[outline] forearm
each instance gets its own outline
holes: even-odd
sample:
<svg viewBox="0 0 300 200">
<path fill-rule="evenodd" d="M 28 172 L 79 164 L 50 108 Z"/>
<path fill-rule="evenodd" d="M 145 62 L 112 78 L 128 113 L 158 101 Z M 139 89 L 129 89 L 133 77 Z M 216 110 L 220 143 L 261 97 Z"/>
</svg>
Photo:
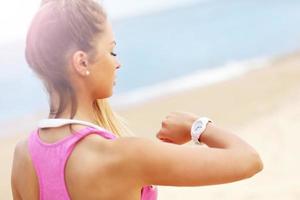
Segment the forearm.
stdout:
<svg viewBox="0 0 300 200">
<path fill-rule="evenodd" d="M 223 129 L 217 127 L 212 123 L 208 123 L 206 130 L 201 135 L 199 140 L 210 147 L 215 148 L 219 148 L 230 151 L 232 156 L 237 158 L 237 162 L 241 166 L 242 172 L 242 177 L 245 178 L 252 176 L 263 169 L 263 164 L 261 159 L 259 155 L 254 148 L 253 148 L 248 144 L 240 138 L 232 133 Z"/>
<path fill-rule="evenodd" d="M 201 163 L 203 164 L 203 154 L 207 156 L 207 164 L 213 160 L 217 163 L 221 163 L 220 170 L 224 168 L 229 170 L 227 174 L 236 180 L 246 178 L 252 176 L 263 168 L 263 165 L 259 155 L 252 147 L 236 135 L 230 132 L 217 127 L 212 123 L 208 123 L 204 131 L 199 138 L 200 142 L 205 144 L 210 148 L 194 148 L 199 150 Z M 162 123 L 162 127 L 157 135 L 158 138 L 164 141 L 169 141 L 175 144 L 184 144 L 190 141 L 192 138 L 193 127 L 194 124 L 200 117 L 191 113 L 174 112 L 169 115 L 166 118 Z"/>
<path fill-rule="evenodd" d="M 216 126 L 212 123 L 207 123 L 207 127 L 198 140 L 210 147 L 228 149 L 238 148 L 240 149 L 251 150 L 255 151 L 252 147 L 240 138 L 234 134 L 229 131 L 223 129 Z"/>
</svg>

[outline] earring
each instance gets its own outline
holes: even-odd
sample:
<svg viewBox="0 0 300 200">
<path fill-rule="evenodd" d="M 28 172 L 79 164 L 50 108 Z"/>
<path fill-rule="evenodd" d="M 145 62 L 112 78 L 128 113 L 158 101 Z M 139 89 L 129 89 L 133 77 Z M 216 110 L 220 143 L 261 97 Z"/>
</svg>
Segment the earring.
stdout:
<svg viewBox="0 0 300 200">
<path fill-rule="evenodd" d="M 86 76 L 90 75 L 90 72 L 88 71 L 86 71 Z"/>
</svg>

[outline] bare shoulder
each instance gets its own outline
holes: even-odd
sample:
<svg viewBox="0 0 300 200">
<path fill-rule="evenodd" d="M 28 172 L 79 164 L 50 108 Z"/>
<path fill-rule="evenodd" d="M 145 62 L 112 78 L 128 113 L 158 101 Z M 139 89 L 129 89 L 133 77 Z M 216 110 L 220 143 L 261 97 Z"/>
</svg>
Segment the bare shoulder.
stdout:
<svg viewBox="0 0 300 200">
<path fill-rule="evenodd" d="M 28 139 L 22 139 L 16 144 L 14 152 L 13 163 L 11 178 L 11 183 L 13 195 L 14 199 L 21 199 L 21 195 L 22 193 L 22 198 L 29 199 L 38 199 L 38 189 L 37 185 L 38 183 L 32 162 L 29 154 L 28 145 Z"/>
<path fill-rule="evenodd" d="M 24 161 L 24 155 L 23 151 L 25 150 L 24 148 L 26 144 L 26 142 L 27 141 L 23 140 L 17 143 L 15 147 L 13 160 L 13 164 L 11 176 L 11 187 L 14 200 L 15 199 L 21 199 L 20 190 L 19 192 L 18 185 L 19 185 L 18 181 L 19 173 L 20 173 L 18 169 L 20 165 L 20 162 L 21 164 L 23 159 Z"/>
<path fill-rule="evenodd" d="M 137 183 L 137 179 L 133 179 L 132 175 L 134 175 L 135 168 L 133 168 L 134 164 L 131 161 L 135 162 L 134 159 L 139 159 L 134 156 L 140 156 L 142 152 L 138 152 L 149 140 L 140 138 L 132 137 L 124 137 L 118 138 L 114 140 L 109 140 L 102 137 L 96 134 L 90 134 L 83 139 L 77 144 L 72 153 L 70 157 L 66 167 L 67 175 L 69 174 L 70 179 L 72 179 L 72 174 L 76 174 L 76 177 L 81 176 L 82 179 L 87 180 L 85 179 L 93 180 L 94 178 L 99 180 L 103 180 L 106 175 L 110 175 L 109 179 L 113 180 L 114 178 L 121 179 L 129 184 L 130 181 L 134 181 L 133 185 L 140 185 Z M 80 161 L 80 167 L 77 168 L 78 164 Z M 98 176 L 102 179 L 97 178 Z M 133 164 L 131 167 L 131 163 Z"/>
<path fill-rule="evenodd" d="M 13 172 L 18 173 L 23 171 L 21 170 L 25 170 L 29 168 L 27 167 L 31 167 L 33 168 L 30 155 L 29 153 L 28 144 L 28 140 L 27 138 L 25 139 L 21 139 L 16 145 L 14 150 L 13 167 Z"/>
<path fill-rule="evenodd" d="M 112 161 L 115 156 L 110 152 L 112 152 L 111 148 L 113 148 L 111 145 L 112 141 L 104 138 L 95 133 L 92 133 L 85 137 L 77 143 L 70 156 L 66 167 L 67 175 L 69 171 L 71 175 L 72 174 L 76 174 L 77 178 L 81 173 L 83 179 L 90 179 L 94 177 L 97 173 L 100 175 L 99 171 L 109 168 L 108 166 Z M 79 165 L 81 167 L 75 167 Z M 90 174 L 90 177 L 87 175 Z"/>
<path fill-rule="evenodd" d="M 28 146 L 28 139 L 23 139 L 19 141 L 16 145 L 14 151 L 14 162 L 18 168 L 21 167 L 22 163 L 24 164 L 24 163 L 28 161 L 29 157 Z"/>
</svg>

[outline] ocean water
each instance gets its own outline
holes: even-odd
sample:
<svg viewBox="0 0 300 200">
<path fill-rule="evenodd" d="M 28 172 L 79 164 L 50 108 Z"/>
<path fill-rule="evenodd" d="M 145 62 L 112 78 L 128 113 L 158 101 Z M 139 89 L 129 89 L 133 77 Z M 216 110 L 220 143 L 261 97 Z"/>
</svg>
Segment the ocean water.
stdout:
<svg viewBox="0 0 300 200">
<path fill-rule="evenodd" d="M 117 42 L 116 52 L 123 67 L 118 71 L 113 100 L 114 104 L 138 103 L 142 101 L 169 91 L 177 91 L 197 85 L 203 85 L 243 73 L 257 66 L 248 63 L 255 61 L 265 62 L 268 58 L 292 52 L 300 48 L 300 1 L 294 0 L 243 0 L 218 0 L 200 1 L 194 0 L 185 5 L 181 4 L 172 9 L 154 10 L 150 12 L 141 12 L 137 15 L 113 18 L 113 26 Z M 24 42 L 20 40 L 13 43 L 3 44 L 0 49 L 2 59 L 1 63 L 0 86 L 1 95 L 0 102 L 0 120 L 12 118 L 47 109 L 47 97 L 40 82 L 28 68 L 23 58 Z"/>
</svg>

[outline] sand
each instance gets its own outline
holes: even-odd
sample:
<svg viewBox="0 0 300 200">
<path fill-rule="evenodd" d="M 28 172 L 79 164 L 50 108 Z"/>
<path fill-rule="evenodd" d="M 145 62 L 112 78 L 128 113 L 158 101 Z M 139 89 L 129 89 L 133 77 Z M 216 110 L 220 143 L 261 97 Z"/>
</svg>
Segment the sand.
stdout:
<svg viewBox="0 0 300 200">
<path fill-rule="evenodd" d="M 188 200 L 192 199 L 223 200 L 293 200 L 300 199 L 300 155 L 300 149 L 298 143 L 300 138 L 300 52 L 274 59 L 266 66 L 235 78 L 206 86 L 193 89 L 158 98 L 142 104 L 131 106 L 118 111 L 126 119 L 134 132 L 138 136 L 154 139 L 163 118 L 171 111 L 184 111 L 196 113 L 200 116 L 207 116 L 213 119 L 218 126 L 231 130 L 244 139 L 257 149 L 264 163 L 264 171 L 249 179 L 224 185 L 197 187 L 173 187 L 159 186 L 159 199 L 164 200 Z M 24 118 L 17 126 L 6 126 L 3 130 L 11 135 L 0 139 L 0 199 L 12 199 L 10 189 L 10 172 L 14 145 L 20 138 L 24 138 L 33 127 L 37 116 Z"/>
</svg>

